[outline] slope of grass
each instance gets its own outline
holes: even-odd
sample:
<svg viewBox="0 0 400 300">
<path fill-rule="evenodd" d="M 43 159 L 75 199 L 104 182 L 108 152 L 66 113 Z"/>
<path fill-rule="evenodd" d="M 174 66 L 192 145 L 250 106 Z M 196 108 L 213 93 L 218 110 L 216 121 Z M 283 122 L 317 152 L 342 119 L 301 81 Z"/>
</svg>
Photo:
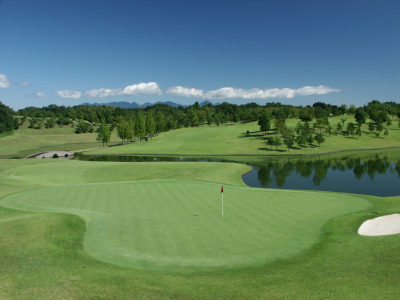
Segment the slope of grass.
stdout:
<svg viewBox="0 0 400 300">
<path fill-rule="evenodd" d="M 162 271 L 151 271 L 121 267 L 95 259 L 84 250 L 85 221 L 80 217 L 70 214 L 27 212 L 0 207 L 0 284 L 0 299 L 227 299 L 339 299 L 397 299 L 400 292 L 398 277 L 400 270 L 400 258 L 397 253 L 400 246 L 400 235 L 376 237 L 362 237 L 357 234 L 357 230 L 364 220 L 373 218 L 372 210 L 380 215 L 400 212 L 400 197 L 384 198 L 365 196 L 356 196 L 372 203 L 374 208 L 337 217 L 327 222 L 323 227 L 318 241 L 310 250 L 283 260 L 256 267 L 194 273 L 174 273 Z M 0 165 L 0 198 L 21 191 L 44 187 L 46 182 L 52 185 L 76 183 L 65 175 L 60 175 L 52 181 L 41 168 L 46 168 L 49 172 L 70 173 L 71 179 L 80 172 L 73 172 L 66 167 L 69 162 L 33 160 L 4 161 Z M 123 179 L 118 167 L 114 166 L 110 170 L 99 168 L 88 175 L 99 173 L 99 183 L 112 177 Z M 178 171 L 172 172 L 173 167 L 168 167 L 169 179 L 180 179 L 181 164 L 174 163 Z M 196 177 L 196 168 L 202 164 L 187 165 L 194 171 L 185 178 L 202 180 L 200 174 Z M 159 174 L 163 174 L 163 167 L 157 162 L 157 167 L 147 174 L 149 178 L 158 169 Z M 23 178 L 25 165 L 29 174 L 38 174 L 36 181 L 28 176 Z M 232 170 L 233 175 L 239 176 L 243 169 Z M 90 178 L 86 182 L 96 182 L 96 178 Z M 218 164 L 222 166 L 234 166 L 231 164 Z M 218 183 L 224 183 L 225 179 L 221 179 Z M 57 193 L 56 198 L 64 195 Z M 97 163 L 92 163 L 94 170 Z M 337 194 L 339 198 L 345 195 Z"/>
<path fill-rule="evenodd" d="M 233 155 L 237 154 L 276 155 L 288 154 L 295 155 L 324 153 L 338 151 L 358 149 L 370 149 L 386 147 L 398 147 L 400 140 L 400 130 L 396 129 L 396 124 L 392 124 L 389 136 L 384 138 L 383 131 L 378 139 L 373 132 L 371 135 L 368 130 L 368 124 L 362 125 L 362 136 L 358 138 L 343 134 L 333 135 L 325 134 L 325 142 L 319 147 L 315 141 L 312 145 L 300 148 L 296 145 L 288 151 L 285 145 L 279 146 L 277 150 L 275 146 L 271 147 L 266 144 L 266 137 L 271 136 L 276 136 L 272 132 L 265 134 L 259 131 L 259 127 L 256 122 L 252 123 L 216 126 L 211 127 L 203 126 L 196 128 L 184 128 L 163 133 L 149 141 L 104 149 L 86 153 L 89 154 L 166 154 L 189 155 Z M 293 119 L 285 121 L 287 125 L 294 128 L 298 121 Z M 340 121 L 340 117 L 334 117 L 329 119 L 330 123 L 334 126 Z M 348 116 L 345 124 L 350 121 L 355 122 L 353 117 Z M 250 132 L 247 136 L 247 130 Z"/>
<path fill-rule="evenodd" d="M 74 129 L 69 126 L 65 126 L 61 128 L 56 125 L 56 127 L 48 129 L 34 129 L 28 128 L 29 124 L 29 120 L 27 120 L 19 129 L 14 131 L 14 135 L 0 138 L 0 155 L 2 156 L 9 155 L 14 156 L 19 153 L 18 157 L 24 157 L 40 151 L 59 150 L 73 151 L 77 150 L 102 147 L 102 143 L 96 141 L 96 133 L 75 134 Z M 116 129 L 111 136 L 111 144 L 114 144 L 120 141 L 116 134 Z M 48 149 L 47 147 L 52 147 Z"/>
</svg>

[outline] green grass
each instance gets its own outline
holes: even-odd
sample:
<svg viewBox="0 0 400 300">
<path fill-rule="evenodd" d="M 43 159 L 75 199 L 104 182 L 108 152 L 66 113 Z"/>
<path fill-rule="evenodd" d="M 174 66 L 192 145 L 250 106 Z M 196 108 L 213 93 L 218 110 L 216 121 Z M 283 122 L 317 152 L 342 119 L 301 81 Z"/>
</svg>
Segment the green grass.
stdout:
<svg viewBox="0 0 400 300">
<path fill-rule="evenodd" d="M 175 181 L 153 181 L 91 184 L 42 189 L 12 195 L 1 200 L 0 205 L 9 208 L 31 211 L 72 213 L 81 216 L 86 222 L 87 230 L 84 243 L 86 251 L 91 255 L 103 261 L 122 266 L 149 269 L 182 270 L 199 270 L 217 268 L 231 268 L 263 264 L 279 259 L 284 259 L 306 250 L 317 240 L 322 224 L 334 216 L 368 208 L 371 204 L 364 200 L 349 196 L 321 193 L 282 191 L 225 186 L 225 217 L 221 218 L 220 184 L 214 184 L 177 180 Z"/>
<path fill-rule="evenodd" d="M 28 128 L 29 124 L 29 120 L 26 120 L 23 125 L 19 127 L 19 129 L 14 131 L 14 135 L 4 137 L 0 138 L 0 156 L 12 156 L 24 157 L 42 151 L 60 150 L 71 151 L 93 148 L 102 148 L 102 143 L 96 141 L 97 133 L 74 134 L 75 129 L 70 126 L 64 126 L 61 128 L 58 126 L 48 129 L 34 129 Z M 111 136 L 111 144 L 115 144 L 120 141 L 116 134 L 116 129 Z"/>
<path fill-rule="evenodd" d="M 268 155 L 280 155 L 284 154 L 299 155 L 306 154 L 310 155 L 338 151 L 360 149 L 370 149 L 386 147 L 398 147 L 400 140 L 400 132 L 395 120 L 389 130 L 389 136 L 384 139 L 383 131 L 378 139 L 373 132 L 371 135 L 368 130 L 368 124 L 362 125 L 362 136 L 359 138 L 341 134 L 329 136 L 325 133 L 325 141 L 320 147 L 315 143 L 311 146 L 307 146 L 300 149 L 295 144 L 295 148 L 288 151 L 285 145 L 279 146 L 277 151 L 275 146 L 271 147 L 266 144 L 266 139 L 267 135 L 259 131 L 259 127 L 256 122 L 241 124 L 214 126 L 211 127 L 205 126 L 194 128 L 184 128 L 163 133 L 149 141 L 104 149 L 86 153 L 89 154 L 166 154 L 189 155 L 232 155 L 239 154 Z M 340 121 L 340 117 L 334 117 L 329 119 L 331 125 L 334 126 Z M 292 119 L 285 122 L 290 127 L 294 127 L 299 120 Z M 354 117 L 348 116 L 345 124 L 349 121 L 355 122 Z M 249 129 L 250 135 L 246 134 Z"/>
<path fill-rule="evenodd" d="M 249 169 L 246 165 L 202 163 L 107 163 L 49 160 L 3 160 L 0 166 L 0 202 L 14 207 L 36 209 L 40 206 L 43 212 L 32 212 L 0 207 L 0 299 L 286 299 L 290 298 L 303 299 L 397 299 L 400 289 L 398 284 L 400 235 L 373 237 L 358 236 L 357 230 L 363 221 L 374 217 L 371 210 L 383 215 L 400 211 L 400 197 L 384 198 L 334 193 L 262 190 L 246 188 L 240 180 L 240 174 Z M 165 241 L 174 233 L 192 232 L 197 229 L 196 221 L 213 232 L 206 239 L 217 240 L 216 245 L 209 245 L 217 255 L 222 243 L 216 238 L 222 236 L 213 227 L 212 218 L 202 220 L 203 213 L 210 214 L 213 210 L 213 200 L 205 199 L 201 202 L 187 203 L 184 196 L 169 197 L 169 192 L 180 192 L 200 196 L 217 191 L 218 213 L 220 208 L 219 187 L 225 185 L 226 218 L 214 218 L 229 223 L 233 228 L 223 228 L 231 234 L 225 236 L 228 242 L 235 242 L 231 248 L 223 251 L 235 251 L 234 245 L 241 247 L 242 239 L 254 247 L 267 248 L 262 237 L 273 238 L 273 231 L 288 232 L 286 225 L 264 232 L 271 218 L 279 218 L 270 211 L 287 210 L 287 214 L 300 210 L 294 203 L 305 205 L 303 194 L 310 204 L 296 217 L 307 231 L 294 224 L 294 230 L 298 230 L 299 241 L 278 240 L 288 246 L 281 249 L 283 258 L 263 265 L 257 258 L 248 264 L 258 266 L 234 268 L 235 262 L 230 261 L 230 268 L 217 267 L 215 271 L 185 272 L 148 270 L 149 264 L 140 268 L 123 267 L 97 259 L 86 251 L 92 225 L 96 224 L 81 209 L 113 216 L 117 210 L 128 217 L 118 223 L 109 222 L 113 235 L 106 238 L 124 251 L 128 248 L 162 254 L 173 250 L 159 245 L 163 239 L 159 233 L 165 233 Z M 135 223 L 129 214 L 137 219 L 139 212 L 143 219 L 135 225 L 142 224 L 136 233 L 148 242 L 143 244 L 121 244 L 123 233 Z M 179 249 L 187 249 L 186 257 L 196 256 L 195 245 L 200 242 L 191 235 L 180 236 L 168 243 Z M 112 187 L 108 198 L 113 199 L 124 194 L 122 189 L 139 204 L 136 210 L 118 207 L 119 199 L 112 205 L 103 200 L 108 187 Z M 151 200 L 164 207 L 164 214 L 158 214 L 160 220 L 152 215 Z M 171 232 L 153 224 L 165 224 L 169 221 L 183 224 L 183 226 L 171 224 Z M 374 206 L 354 213 L 356 203 L 365 205 L 367 201 Z M 255 205 L 248 212 L 252 216 L 246 221 L 239 220 L 239 215 L 244 215 L 250 204 Z M 157 188 L 164 195 L 163 199 L 152 198 Z M 181 215 L 167 218 L 171 211 L 180 211 Z M 65 212 L 72 209 L 71 214 L 43 211 L 52 210 Z M 240 200 L 242 191 L 247 197 L 246 202 Z M 150 234 L 145 234 L 146 230 L 156 233 L 155 238 Z M 257 249 L 249 248 L 248 252 L 254 254 Z M 187 241 L 188 245 L 179 245 L 179 241 Z M 184 212 L 198 215 L 185 217 Z M 109 255 L 100 249 L 98 255 Z M 260 250 L 268 255 L 269 248 Z M 308 217 L 313 226 L 303 220 Z M 321 218 L 314 218 L 318 210 Z M 233 204 L 242 208 L 235 211 Z M 192 213 L 192 208 L 197 208 L 199 212 Z M 229 220 L 235 214 L 236 222 Z M 177 199 L 177 203 L 171 203 L 170 199 Z M 151 201 L 145 202 L 148 193 Z M 202 173 L 208 168 L 207 177 Z M 279 247 L 279 243 L 274 243 L 273 247 Z M 149 244 L 151 249 L 143 249 Z M 192 194 L 186 187 L 193 189 Z M 199 248 L 198 253 L 206 250 Z M 284 218 L 281 222 L 290 222 Z"/>
</svg>

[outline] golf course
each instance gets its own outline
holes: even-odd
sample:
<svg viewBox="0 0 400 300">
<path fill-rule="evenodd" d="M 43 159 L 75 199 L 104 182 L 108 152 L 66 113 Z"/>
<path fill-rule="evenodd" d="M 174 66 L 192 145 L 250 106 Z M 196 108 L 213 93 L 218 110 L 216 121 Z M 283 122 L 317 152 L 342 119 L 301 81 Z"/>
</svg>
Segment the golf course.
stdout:
<svg viewBox="0 0 400 300">
<path fill-rule="evenodd" d="M 313 299 L 368 299 L 377 298 L 396 299 L 400 291 L 397 280 L 400 269 L 398 253 L 400 238 L 399 234 L 373 237 L 358 235 L 357 230 L 365 220 L 400 212 L 400 197 L 380 197 L 330 192 L 268 189 L 247 187 L 240 176 L 251 170 L 249 165 L 236 163 L 198 162 L 109 162 L 57 159 L 2 159 L 0 165 L 0 257 L 0 299 Z M 254 143 L 261 149 L 263 135 L 252 123 L 182 129 L 160 134 L 146 141 L 85 152 L 102 147 L 100 143 L 89 144 L 86 138 L 94 135 L 80 135 L 75 146 L 86 154 L 178 153 L 183 155 L 236 154 L 256 154 L 261 151 L 276 155 L 296 152 L 309 154 L 323 150 L 323 146 L 280 152 L 256 149 Z M 18 135 L 1 138 L 1 144 L 13 139 L 25 140 L 24 133 L 37 135 L 35 149 L 26 149 L 25 153 L 37 151 L 42 141 L 47 146 L 52 142 L 61 149 L 63 136 L 70 142 L 75 137 L 69 128 L 32 131 L 22 127 Z M 363 136 L 358 144 L 344 136 L 332 136 L 335 150 L 353 150 L 357 147 L 379 148 L 383 146 L 390 147 L 398 144 L 397 130 L 386 139 Z M 3 155 L 11 154 L 13 148 L 1 147 Z M 52 139 L 52 135 L 60 135 L 60 140 Z M 247 135 L 246 128 L 255 128 Z M 333 139 L 344 141 L 341 145 Z"/>
<path fill-rule="evenodd" d="M 252 170 L 249 165 L 238 163 L 204 162 L 111 162 L 58 159 L 2 159 L 0 166 L 0 256 L 0 299 L 270 299 L 338 299 L 396 298 L 400 291 L 396 280 L 400 271 L 397 250 L 400 245 L 399 234 L 373 237 L 359 235 L 357 231 L 365 220 L 400 212 L 400 197 L 381 197 L 333 192 L 254 188 L 245 185 L 240 176 Z M 272 155 L 281 160 L 287 155 L 310 155 L 333 152 L 330 156 L 340 159 L 342 151 L 365 153 L 356 149 L 375 149 L 397 147 L 399 130 L 393 128 L 387 138 L 377 138 L 365 131 L 361 137 L 353 138 L 342 135 L 326 135 L 326 142 L 320 146 L 312 145 L 290 149 L 270 147 L 264 142 L 269 133 L 260 132 L 256 122 L 187 128 L 161 133 L 145 141 L 116 146 L 119 142 L 114 134 L 109 148 L 95 141 L 95 134 L 76 135 L 71 127 L 33 130 L 24 125 L 12 135 L 0 139 L 2 157 L 20 157 L 47 150 L 71 150 L 83 155 L 132 155 L 136 154 L 221 155 L 240 162 L 240 155 Z M 397 149 L 391 149 L 389 157 L 395 162 Z M 259 156 L 249 156 L 248 161 L 261 161 Z M 288 119 L 288 126 L 294 127 L 297 122 Z M 385 150 L 376 150 L 376 155 L 385 155 Z"/>
</svg>

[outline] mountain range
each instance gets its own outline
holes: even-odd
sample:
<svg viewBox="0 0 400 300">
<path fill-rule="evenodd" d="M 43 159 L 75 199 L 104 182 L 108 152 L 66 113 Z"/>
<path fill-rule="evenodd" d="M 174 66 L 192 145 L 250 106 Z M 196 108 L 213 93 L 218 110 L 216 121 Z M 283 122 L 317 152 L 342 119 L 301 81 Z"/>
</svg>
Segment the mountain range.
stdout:
<svg viewBox="0 0 400 300">
<path fill-rule="evenodd" d="M 147 102 L 143 104 L 139 104 L 135 102 L 131 102 L 131 103 L 125 101 L 122 101 L 118 102 L 98 103 L 82 103 L 82 105 L 93 106 L 104 106 L 102 105 L 108 106 L 124 108 L 140 108 L 150 106 L 157 104 L 163 104 L 171 106 L 176 108 L 180 106 L 184 107 L 188 107 L 188 105 L 183 105 L 179 103 L 175 103 L 170 101 L 163 102 L 159 101 L 155 103 L 151 103 Z M 220 104 L 219 103 L 215 104 L 212 103 L 206 100 L 198 104 L 201 106 L 205 106 L 203 105 L 211 104 L 215 106 Z"/>
</svg>

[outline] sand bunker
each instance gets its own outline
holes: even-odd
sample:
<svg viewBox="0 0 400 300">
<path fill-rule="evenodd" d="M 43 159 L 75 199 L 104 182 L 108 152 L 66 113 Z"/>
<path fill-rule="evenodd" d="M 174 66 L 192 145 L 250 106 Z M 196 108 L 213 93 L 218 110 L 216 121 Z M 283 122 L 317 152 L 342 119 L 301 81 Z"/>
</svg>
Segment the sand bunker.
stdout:
<svg viewBox="0 0 400 300">
<path fill-rule="evenodd" d="M 400 233 L 400 214 L 394 214 L 390 215 L 384 216 L 373 219 L 368 220 L 363 223 L 358 230 L 358 234 L 366 236 L 376 236 L 396 234 Z"/>
</svg>

